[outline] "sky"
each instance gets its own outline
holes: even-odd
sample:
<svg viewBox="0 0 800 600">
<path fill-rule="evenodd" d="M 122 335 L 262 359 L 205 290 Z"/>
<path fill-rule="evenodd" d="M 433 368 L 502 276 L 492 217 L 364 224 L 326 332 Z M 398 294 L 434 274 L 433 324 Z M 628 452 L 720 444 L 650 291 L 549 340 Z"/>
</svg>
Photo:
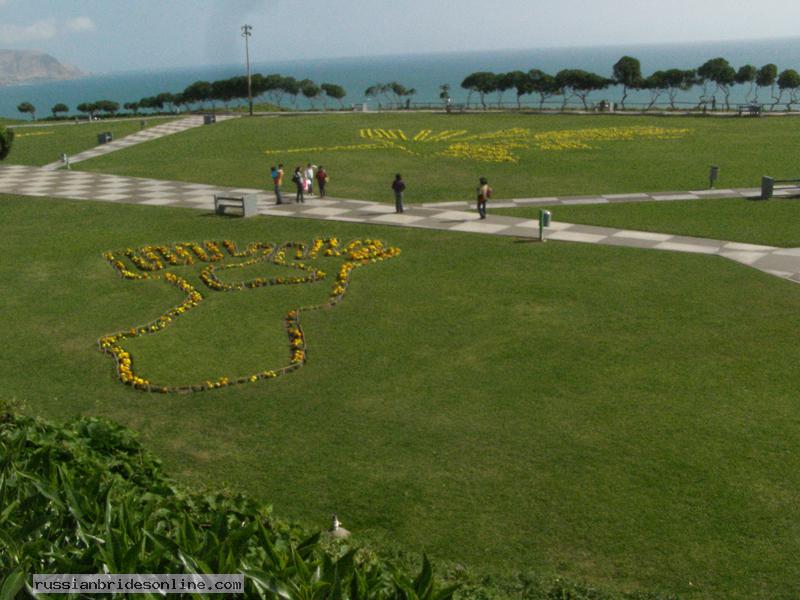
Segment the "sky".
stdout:
<svg viewBox="0 0 800 600">
<path fill-rule="evenodd" d="M 668 3 L 647 0 L 405 0 L 0 0 L 0 49 L 27 49 L 44 51 L 91 74 L 240 63 L 245 56 L 240 27 L 245 23 L 252 26 L 250 45 L 251 60 L 256 63 L 310 59 L 481 50 L 652 44 L 789 37 L 798 36 L 800 3 L 795 0 L 672 0 Z"/>
</svg>

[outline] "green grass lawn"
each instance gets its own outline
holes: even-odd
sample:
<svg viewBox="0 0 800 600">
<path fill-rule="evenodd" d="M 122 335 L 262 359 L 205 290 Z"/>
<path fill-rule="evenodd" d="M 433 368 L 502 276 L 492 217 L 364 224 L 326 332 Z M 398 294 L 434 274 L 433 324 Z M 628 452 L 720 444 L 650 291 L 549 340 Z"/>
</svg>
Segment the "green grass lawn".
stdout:
<svg viewBox="0 0 800 600">
<path fill-rule="evenodd" d="M 166 462 L 167 469 L 191 485 L 233 484 L 274 502 L 276 513 L 325 527 L 333 510 L 356 535 L 385 540 L 494 573 L 555 573 L 610 590 L 648 590 L 695 598 L 790 597 L 798 593 L 800 538 L 800 424 L 798 346 L 800 287 L 717 257 L 562 243 L 523 243 L 499 237 L 290 219 L 226 219 L 190 210 L 4 197 L 0 300 L 4 316 L 0 362 L 4 396 L 26 402 L 29 412 L 60 418 L 81 414 L 105 415 L 133 427 Z M 155 282 L 121 280 L 102 258 L 103 250 L 187 240 L 306 240 L 327 235 L 379 238 L 402 249 L 400 257 L 353 271 L 351 288 L 340 307 L 302 315 L 310 357 L 305 368 L 272 381 L 183 396 L 146 395 L 117 383 L 111 361 L 95 349 L 99 336 L 153 319 L 181 299 L 174 288 Z M 170 337 L 163 331 L 135 350 L 144 368 L 189 377 L 222 364 L 227 369 L 274 351 L 276 315 L 288 305 L 317 297 L 312 285 L 308 292 L 272 287 L 209 300 Z M 217 135 L 211 126 L 200 135 Z"/>
<path fill-rule="evenodd" d="M 122 174 L 247 187 L 268 187 L 269 166 L 282 161 L 288 170 L 312 162 L 325 165 L 331 177 L 330 194 L 335 196 L 387 201 L 391 199 L 390 184 L 396 171 L 406 178 L 408 202 L 472 199 L 479 175 L 488 177 L 498 198 L 701 189 L 707 186 L 709 164 L 721 166 L 719 186 L 758 186 L 762 175 L 798 177 L 794 148 L 800 128 L 799 118 L 732 119 L 728 118 L 488 114 L 455 115 L 418 113 L 412 114 L 335 114 L 323 116 L 267 117 L 229 121 L 145 144 L 81 164 L 81 169 Z M 408 140 L 394 139 L 392 147 L 379 147 L 380 139 L 360 136 L 363 129 L 401 130 Z M 465 133 L 440 141 L 414 141 L 413 137 L 429 129 L 428 139 L 447 131 Z M 478 159 L 493 151 L 511 154 L 517 162 L 488 162 Z M 659 134 L 646 128 L 660 128 L 672 134 Z M 440 155 L 448 152 L 463 153 L 454 157 Z"/>
<path fill-rule="evenodd" d="M 706 199 L 699 201 L 650 202 L 570 206 L 556 206 L 549 208 L 555 220 L 564 222 L 684 235 L 784 247 L 800 247 L 800 201 L 791 198 L 783 199 L 777 198 L 764 202 L 736 198 L 732 199 Z M 503 214 L 523 218 L 538 218 L 540 207 L 514 208 L 489 210 L 495 214 Z"/>
<path fill-rule="evenodd" d="M 15 137 L 11 152 L 4 163 L 39 166 L 58 161 L 62 153 L 71 155 L 91 149 L 97 145 L 97 135 L 102 132 L 110 131 L 115 140 L 141 130 L 140 119 L 131 119 L 107 122 L 101 121 L 89 123 L 83 120 L 77 124 L 62 122 L 48 124 L 38 123 L 32 126 L 14 124 Z M 163 124 L 174 119 L 168 118 L 146 118 L 147 127 Z"/>
</svg>

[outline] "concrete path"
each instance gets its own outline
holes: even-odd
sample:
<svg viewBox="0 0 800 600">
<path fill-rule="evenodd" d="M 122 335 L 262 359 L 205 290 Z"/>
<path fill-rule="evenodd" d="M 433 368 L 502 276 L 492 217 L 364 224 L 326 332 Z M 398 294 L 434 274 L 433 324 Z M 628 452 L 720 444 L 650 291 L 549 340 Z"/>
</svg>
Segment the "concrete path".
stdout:
<svg viewBox="0 0 800 600">
<path fill-rule="evenodd" d="M 453 210 L 454 204 L 430 206 L 410 206 L 404 214 L 396 214 L 392 205 L 356 200 L 309 198 L 305 204 L 290 204 L 275 205 L 274 195 L 257 189 L 235 188 L 65 170 L 46 170 L 35 167 L 11 165 L 0 167 L 0 193 L 45 197 L 93 200 L 133 204 L 192 208 L 208 211 L 213 209 L 213 194 L 257 194 L 260 214 L 275 217 L 304 218 L 496 235 L 533 239 L 538 239 L 538 221 L 490 214 L 486 220 L 479 220 L 475 211 Z M 554 222 L 546 233 L 548 240 L 716 255 L 795 282 L 800 282 L 800 248 L 790 249 L 676 235 Z M 287 192 L 286 200 L 294 196 Z M 501 203 L 492 203 L 490 208 Z"/>
<path fill-rule="evenodd" d="M 204 124 L 203 116 L 199 115 L 176 120 L 160 125 L 154 126 L 105 144 L 99 145 L 91 149 L 69 157 L 70 165 L 86 160 L 100 156 L 138 144 L 185 131 Z M 57 170 L 65 166 L 60 160 L 41 167 L 45 170 Z M 239 117 L 230 115 L 218 115 L 217 122 Z"/>
<path fill-rule="evenodd" d="M 690 191 L 642 193 L 615 194 L 584 196 L 542 197 L 492 201 L 490 207 L 499 208 L 509 208 L 539 206 L 559 206 L 624 203 L 637 202 L 654 202 L 696 200 L 712 198 L 760 198 L 761 188 L 727 188 Z M 465 201 L 425 203 L 421 206 L 428 208 L 455 209 L 473 208 L 472 204 Z M 783 189 L 780 185 L 775 188 L 774 196 L 783 197 L 797 194 L 797 186 L 787 186 Z"/>
</svg>

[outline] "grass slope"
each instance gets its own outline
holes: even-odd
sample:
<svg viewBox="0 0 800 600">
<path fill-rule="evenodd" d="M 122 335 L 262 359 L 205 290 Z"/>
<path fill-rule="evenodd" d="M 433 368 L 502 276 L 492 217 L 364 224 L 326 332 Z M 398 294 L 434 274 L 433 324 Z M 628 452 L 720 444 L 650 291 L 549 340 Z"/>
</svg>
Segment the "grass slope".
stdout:
<svg viewBox="0 0 800 600">
<path fill-rule="evenodd" d="M 266 117 L 225 122 L 156 141 L 82 163 L 81 169 L 130 175 L 250 187 L 268 187 L 269 166 L 282 161 L 288 170 L 311 161 L 325 166 L 331 176 L 330 193 L 335 196 L 389 201 L 391 180 L 396 172 L 402 172 L 408 184 L 408 202 L 472 199 L 478 176 L 487 175 L 499 198 L 698 189 L 706 187 L 709 164 L 721 166 L 720 186 L 756 186 L 764 173 L 780 177 L 798 176 L 793 151 L 800 120 L 792 118 L 745 119 L 556 115 L 480 114 L 459 115 L 418 114 L 337 114 L 321 116 Z M 535 146 L 511 149 L 520 158 L 518 163 L 490 163 L 470 159 L 435 156 L 450 143 L 405 142 L 406 146 L 421 157 L 397 150 L 380 149 L 337 151 L 314 149 L 367 143 L 359 134 L 361 128 L 402 129 L 410 139 L 420 130 L 467 130 L 468 134 L 485 134 L 513 128 L 529 129 L 534 133 L 617 127 L 655 127 L 691 130 L 682 139 L 644 139 L 590 142 L 591 149 L 543 150 Z M 299 148 L 311 148 L 295 153 L 286 150 Z"/>
<path fill-rule="evenodd" d="M 643 589 L 699 598 L 782 597 L 798 593 L 800 459 L 795 450 L 800 440 L 798 345 L 800 289 L 784 281 L 717 258 L 585 245 L 516 243 L 505 238 L 285 219 L 223 219 L 188 210 L 27 199 L 4 196 L 0 302 L 5 315 L 0 366 L 5 396 L 26 401 L 33 412 L 58 418 L 89 414 L 111 417 L 140 431 L 143 439 L 187 485 L 229 482 L 274 502 L 277 513 L 323 525 L 335 509 L 352 531 L 499 573 L 532 569 L 615 590 Z M 300 372 L 269 382 L 186 396 L 149 396 L 118 384 L 110 361 L 93 346 L 99 335 L 154 318 L 176 300 L 174 289 L 155 285 L 148 289 L 118 278 L 99 255 L 103 250 L 161 242 L 230 238 L 236 241 L 310 239 L 318 235 L 379 238 L 404 250 L 400 257 L 356 272 L 344 302 L 335 309 L 304 317 L 310 361 Z M 266 326 L 258 310 L 236 312 L 220 307 L 204 316 L 209 329 L 228 322 L 239 336 L 245 319 L 252 331 Z M 189 369 L 207 358 L 198 352 L 174 363 Z M 155 362 L 164 348 L 141 348 Z M 274 289 L 263 289 L 264 304 L 272 304 Z"/>
<path fill-rule="evenodd" d="M 775 199 L 763 202 L 736 198 L 732 199 L 706 199 L 699 201 L 652 202 L 573 206 L 558 206 L 550 208 L 554 219 L 565 222 L 702 237 L 749 243 L 787 247 L 800 247 L 800 203 L 795 199 Z M 540 208 L 490 209 L 490 212 L 524 218 L 538 218 Z"/>
<path fill-rule="evenodd" d="M 111 131 L 114 141 L 141 130 L 140 119 L 131 119 L 106 122 L 91 122 L 81 121 L 77 124 L 63 123 L 53 123 L 49 125 L 38 124 L 34 126 L 14 125 L 15 137 L 12 150 L 5 162 L 9 164 L 16 164 L 40 166 L 59 160 L 62 153 L 73 155 L 97 146 L 97 135 L 102 132 Z M 147 127 L 163 124 L 173 119 L 160 119 L 147 118 Z"/>
</svg>

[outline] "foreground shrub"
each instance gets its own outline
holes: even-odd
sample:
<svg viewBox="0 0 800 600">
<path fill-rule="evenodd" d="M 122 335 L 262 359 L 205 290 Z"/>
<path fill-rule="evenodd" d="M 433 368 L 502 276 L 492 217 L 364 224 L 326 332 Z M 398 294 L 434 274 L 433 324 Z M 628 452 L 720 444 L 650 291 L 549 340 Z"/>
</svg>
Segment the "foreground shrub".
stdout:
<svg viewBox="0 0 800 600">
<path fill-rule="evenodd" d="M 317 533 L 310 535 L 299 527 L 273 518 L 269 508 L 235 492 L 193 493 L 180 488 L 163 475 L 159 461 L 142 448 L 131 432 L 109 421 L 85 417 L 62 427 L 0 409 L 0 580 L 0 596 L 12 598 L 19 593 L 26 594 L 33 573 L 244 573 L 247 597 L 277 598 L 419 598 L 447 600 L 454 589 L 437 590 L 427 558 L 419 574 L 413 577 L 367 551 Z"/>
<path fill-rule="evenodd" d="M 269 507 L 235 491 L 187 491 L 164 475 L 160 462 L 141 446 L 131 431 L 106 419 L 82 418 L 60 425 L 21 415 L 0 400 L 0 600 L 30 597 L 32 574 L 75 573 L 99 573 L 244 574 L 246 598 L 447 600 L 455 595 L 466 600 L 522 599 L 535 600 L 607 600 L 611 598 L 661 598 L 650 594 L 616 595 L 557 579 L 551 582 L 534 573 L 495 577 L 474 573 L 459 565 L 445 565 L 436 579 L 427 557 L 420 558 L 401 549 L 383 549 L 380 553 L 351 540 L 339 540 L 274 517 Z"/>
</svg>

